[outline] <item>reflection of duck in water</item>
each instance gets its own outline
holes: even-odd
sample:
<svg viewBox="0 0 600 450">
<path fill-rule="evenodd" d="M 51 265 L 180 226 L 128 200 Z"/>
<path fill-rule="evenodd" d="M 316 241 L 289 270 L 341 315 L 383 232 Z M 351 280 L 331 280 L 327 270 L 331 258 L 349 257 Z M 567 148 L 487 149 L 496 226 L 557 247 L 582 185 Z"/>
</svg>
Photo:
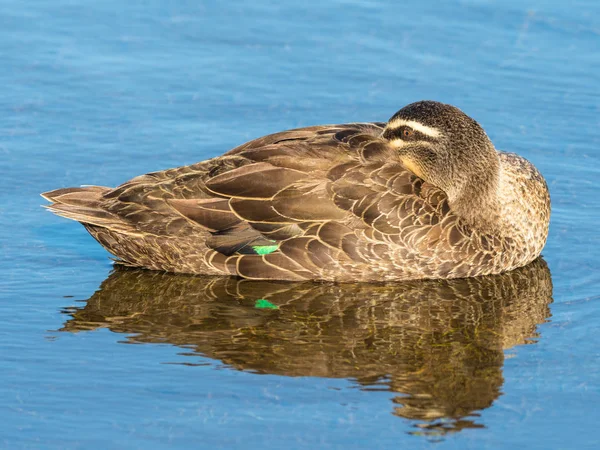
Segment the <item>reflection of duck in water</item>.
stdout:
<svg viewBox="0 0 600 450">
<path fill-rule="evenodd" d="M 52 203 L 48 209 L 62 216 L 82 222 L 90 233 L 124 264 L 174 272 L 220 275 L 229 274 L 252 279 L 379 281 L 431 278 L 452 278 L 498 273 L 525 265 L 539 256 L 547 238 L 550 204 L 546 183 L 534 166 L 517 155 L 497 151 L 478 123 L 451 105 L 428 101 L 408 105 L 393 116 L 387 124 L 377 123 L 309 127 L 266 136 L 240 146 L 222 156 L 196 164 L 137 177 L 114 189 L 97 186 L 61 189 L 43 194 Z"/>
<path fill-rule="evenodd" d="M 548 317 L 552 291 L 550 272 L 542 259 L 525 267 L 502 275 L 443 281 L 416 281 L 399 284 L 339 284 L 302 282 L 296 283 L 241 280 L 227 277 L 208 278 L 117 268 L 82 309 L 76 308 L 65 311 L 73 317 L 63 326 L 65 331 L 76 331 L 107 327 L 115 332 L 133 334 L 129 339 L 139 342 L 157 342 L 192 347 L 197 352 L 239 369 L 280 375 L 350 378 L 366 388 L 376 385 L 404 395 L 395 398 L 395 414 L 420 421 L 422 425 L 438 432 L 478 426 L 472 417 L 475 411 L 489 407 L 499 394 L 502 383 L 503 350 L 523 343 L 536 334 L 536 326 Z"/>
</svg>

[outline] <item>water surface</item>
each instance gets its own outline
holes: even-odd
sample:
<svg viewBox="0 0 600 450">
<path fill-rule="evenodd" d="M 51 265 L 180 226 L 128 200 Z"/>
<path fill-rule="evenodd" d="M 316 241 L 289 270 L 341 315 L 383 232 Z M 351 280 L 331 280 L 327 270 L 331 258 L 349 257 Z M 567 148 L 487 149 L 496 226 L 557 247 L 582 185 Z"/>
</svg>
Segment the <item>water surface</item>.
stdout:
<svg viewBox="0 0 600 450">
<path fill-rule="evenodd" d="M 600 258 L 598 254 L 600 147 L 600 5 L 594 1 L 452 1 L 444 3 L 359 1 L 308 2 L 286 5 L 263 1 L 245 2 L 88 1 L 0 0 L 0 115 L 0 270 L 0 448 L 389 448 L 393 447 L 480 448 L 596 448 L 600 373 Z M 458 105 L 482 124 L 498 148 L 517 152 L 532 161 L 548 180 L 553 203 L 551 230 L 543 261 L 510 274 L 468 281 L 413 283 L 381 286 L 247 282 L 231 279 L 207 279 L 114 268 L 106 252 L 78 225 L 42 211 L 39 193 L 53 188 L 86 184 L 114 186 L 138 174 L 204 160 L 254 137 L 283 129 L 322 123 L 385 120 L 404 104 L 421 99 L 433 99 Z"/>
</svg>

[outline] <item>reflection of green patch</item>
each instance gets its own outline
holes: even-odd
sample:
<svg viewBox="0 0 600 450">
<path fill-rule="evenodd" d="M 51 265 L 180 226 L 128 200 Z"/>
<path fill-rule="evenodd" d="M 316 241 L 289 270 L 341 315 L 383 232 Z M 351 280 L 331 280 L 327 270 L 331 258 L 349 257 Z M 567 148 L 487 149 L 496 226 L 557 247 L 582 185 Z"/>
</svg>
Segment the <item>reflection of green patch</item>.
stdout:
<svg viewBox="0 0 600 450">
<path fill-rule="evenodd" d="M 265 299 L 257 299 L 255 303 L 255 308 L 262 309 L 279 309 L 279 307 L 277 306 Z"/>
<path fill-rule="evenodd" d="M 259 255 L 264 255 L 269 254 L 277 250 L 278 249 L 278 245 L 255 245 L 257 246 L 252 246 L 253 250 Z"/>
</svg>

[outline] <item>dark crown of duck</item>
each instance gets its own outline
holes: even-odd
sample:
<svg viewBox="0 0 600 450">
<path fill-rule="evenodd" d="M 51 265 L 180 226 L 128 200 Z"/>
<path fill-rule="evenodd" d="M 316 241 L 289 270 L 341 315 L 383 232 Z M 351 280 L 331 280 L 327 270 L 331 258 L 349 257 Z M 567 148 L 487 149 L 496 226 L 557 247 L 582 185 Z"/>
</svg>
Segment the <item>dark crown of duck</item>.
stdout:
<svg viewBox="0 0 600 450">
<path fill-rule="evenodd" d="M 42 195 L 52 203 L 48 209 L 60 215 L 82 222 L 89 232 L 123 264 L 176 272 L 234 275 L 254 279 L 320 279 L 342 281 L 378 281 L 426 278 L 451 278 L 499 273 L 525 265 L 539 256 L 547 238 L 550 204 L 546 182 L 532 164 L 518 155 L 497 151 L 479 124 L 455 107 L 432 101 L 423 101 L 403 107 L 387 122 L 316 126 L 277 133 L 250 141 L 216 158 L 191 165 L 137 177 L 116 188 L 90 187 L 60 189 Z"/>
</svg>

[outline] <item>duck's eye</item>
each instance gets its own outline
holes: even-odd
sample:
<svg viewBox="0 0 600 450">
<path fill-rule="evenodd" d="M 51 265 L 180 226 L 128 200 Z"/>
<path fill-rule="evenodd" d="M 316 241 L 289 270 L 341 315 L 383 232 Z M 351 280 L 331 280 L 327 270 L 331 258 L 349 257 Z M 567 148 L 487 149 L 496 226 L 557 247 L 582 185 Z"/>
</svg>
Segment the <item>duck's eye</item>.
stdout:
<svg viewBox="0 0 600 450">
<path fill-rule="evenodd" d="M 414 135 L 414 131 L 412 129 L 406 128 L 402 131 L 402 136 L 405 138 L 409 138 L 413 136 Z"/>
</svg>

